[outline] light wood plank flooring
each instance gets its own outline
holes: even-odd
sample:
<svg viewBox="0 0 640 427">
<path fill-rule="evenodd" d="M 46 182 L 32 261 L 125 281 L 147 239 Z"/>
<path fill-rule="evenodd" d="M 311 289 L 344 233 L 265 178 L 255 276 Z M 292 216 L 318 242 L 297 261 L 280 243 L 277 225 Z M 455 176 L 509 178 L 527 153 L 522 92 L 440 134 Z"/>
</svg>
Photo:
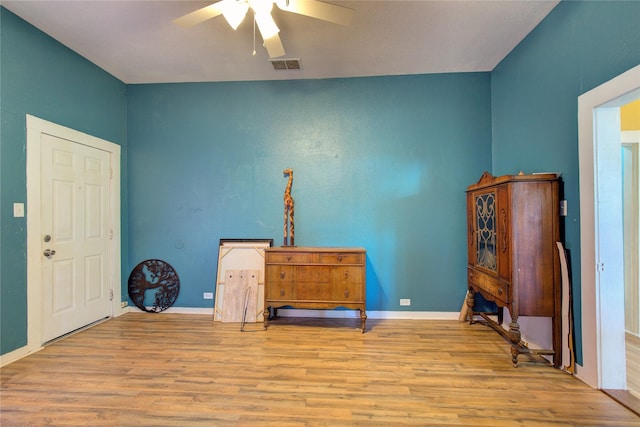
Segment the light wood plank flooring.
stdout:
<svg viewBox="0 0 640 427">
<path fill-rule="evenodd" d="M 640 416 L 640 337 L 627 331 L 625 339 L 627 390 L 614 390 L 608 389 L 603 391 L 613 398 Z"/>
<path fill-rule="evenodd" d="M 369 319 L 367 333 L 359 333 L 359 319 L 277 319 L 266 332 L 257 324 L 248 324 L 246 332 L 240 332 L 239 324 L 213 323 L 210 316 L 167 314 L 129 313 L 53 343 L 42 351 L 1 368 L 0 423 L 3 427 L 52 425 L 113 426 L 294 426 L 455 425 L 478 426 L 640 426 L 640 418 L 611 398 L 563 372 L 521 356 L 518 368 L 512 368 L 508 344 L 488 327 L 450 321 L 386 320 Z"/>
</svg>

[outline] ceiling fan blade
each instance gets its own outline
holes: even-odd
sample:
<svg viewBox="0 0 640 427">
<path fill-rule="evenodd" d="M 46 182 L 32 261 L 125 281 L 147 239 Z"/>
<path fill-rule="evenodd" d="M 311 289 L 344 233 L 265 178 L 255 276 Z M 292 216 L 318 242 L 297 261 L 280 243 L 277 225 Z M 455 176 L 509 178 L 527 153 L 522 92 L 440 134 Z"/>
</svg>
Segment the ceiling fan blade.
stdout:
<svg viewBox="0 0 640 427">
<path fill-rule="evenodd" d="M 316 0 L 275 0 L 279 9 L 307 16 L 342 25 L 348 25 L 351 21 L 355 10 L 345 7 L 331 4 Z"/>
<path fill-rule="evenodd" d="M 265 40 L 279 33 L 279 29 L 275 23 L 270 13 L 254 13 L 255 21 L 263 39 Z"/>
<path fill-rule="evenodd" d="M 216 5 L 221 2 L 217 2 L 215 3 L 190 13 L 174 20 L 172 22 L 183 27 L 191 27 L 222 14 L 222 11 Z"/>
<path fill-rule="evenodd" d="M 275 58 L 286 55 L 278 33 L 270 38 L 264 39 L 264 46 L 268 52 L 269 58 Z"/>
</svg>

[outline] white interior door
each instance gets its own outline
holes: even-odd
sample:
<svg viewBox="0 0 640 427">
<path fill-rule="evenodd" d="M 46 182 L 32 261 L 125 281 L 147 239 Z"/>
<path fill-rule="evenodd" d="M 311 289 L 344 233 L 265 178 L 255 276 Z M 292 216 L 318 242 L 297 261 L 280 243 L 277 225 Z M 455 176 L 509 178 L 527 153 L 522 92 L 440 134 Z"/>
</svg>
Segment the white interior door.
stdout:
<svg viewBox="0 0 640 427">
<path fill-rule="evenodd" d="M 42 231 L 41 247 L 42 265 L 42 300 L 43 342 L 53 339 L 110 315 L 112 298 L 109 279 L 110 253 L 110 196 L 110 154 L 105 151 L 55 136 L 43 134 L 41 159 L 42 171 L 41 211 Z"/>
</svg>

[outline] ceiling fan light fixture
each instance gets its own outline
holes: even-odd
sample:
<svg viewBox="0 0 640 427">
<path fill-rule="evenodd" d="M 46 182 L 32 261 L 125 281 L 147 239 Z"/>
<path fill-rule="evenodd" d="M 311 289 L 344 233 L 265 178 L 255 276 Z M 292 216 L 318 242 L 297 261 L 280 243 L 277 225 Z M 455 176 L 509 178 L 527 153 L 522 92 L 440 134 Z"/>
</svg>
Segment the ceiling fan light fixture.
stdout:
<svg viewBox="0 0 640 427">
<path fill-rule="evenodd" d="M 235 30 L 237 29 L 240 24 L 244 19 L 249 7 L 248 2 L 241 0 L 223 0 L 217 4 L 219 8 L 222 12 L 229 25 Z"/>
<path fill-rule="evenodd" d="M 262 13 L 255 12 L 255 18 L 256 22 L 262 36 L 263 40 L 273 37 L 279 33 L 279 29 L 275 23 L 270 13 Z"/>
<path fill-rule="evenodd" d="M 328 3 L 320 0 L 217 0 L 216 2 L 174 20 L 173 22 L 184 27 L 190 27 L 216 17 L 222 14 L 232 28 L 236 30 L 244 19 L 250 8 L 254 13 L 253 33 L 254 39 L 254 47 L 253 54 L 255 55 L 255 40 L 256 27 L 258 27 L 263 40 L 263 44 L 270 58 L 279 58 L 286 54 L 279 35 L 279 29 L 271 15 L 274 3 L 281 10 L 342 25 L 346 25 L 350 22 L 354 12 L 353 9 Z"/>
</svg>

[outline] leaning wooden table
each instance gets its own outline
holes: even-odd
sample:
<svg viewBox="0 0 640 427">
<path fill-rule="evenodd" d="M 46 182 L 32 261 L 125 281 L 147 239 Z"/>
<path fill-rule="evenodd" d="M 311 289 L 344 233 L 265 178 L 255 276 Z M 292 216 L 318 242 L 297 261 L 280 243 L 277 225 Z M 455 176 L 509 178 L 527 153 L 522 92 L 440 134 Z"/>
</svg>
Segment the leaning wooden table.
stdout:
<svg viewBox="0 0 640 427">
<path fill-rule="evenodd" d="M 274 309 L 274 315 L 277 314 L 277 309 L 286 306 L 305 309 L 333 309 L 341 307 L 360 311 L 362 333 L 366 331 L 366 250 L 362 248 L 307 247 L 284 246 L 265 248 L 265 291 L 264 318 L 265 330 L 268 326 L 269 312 L 270 307 Z"/>
</svg>

